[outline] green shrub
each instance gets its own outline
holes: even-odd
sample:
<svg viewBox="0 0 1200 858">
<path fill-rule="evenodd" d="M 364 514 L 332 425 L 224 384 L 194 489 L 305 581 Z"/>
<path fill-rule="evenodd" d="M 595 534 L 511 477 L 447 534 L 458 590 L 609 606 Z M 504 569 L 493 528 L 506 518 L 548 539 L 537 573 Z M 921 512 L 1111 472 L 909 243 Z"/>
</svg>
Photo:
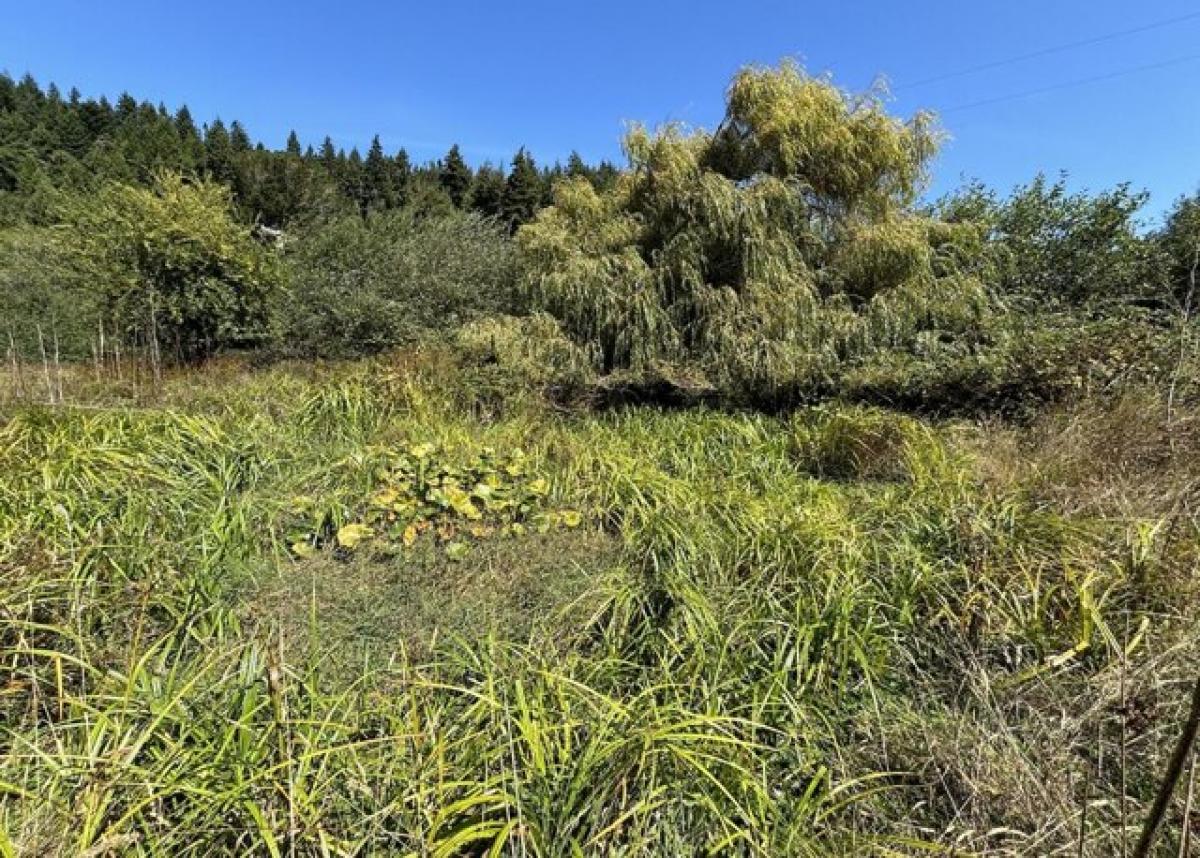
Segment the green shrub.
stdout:
<svg viewBox="0 0 1200 858">
<path fill-rule="evenodd" d="M 487 219 L 459 212 L 421 218 L 408 210 L 361 218 L 347 218 L 321 225 L 291 240 L 287 260 L 292 289 L 279 310 L 278 347 L 290 353 L 324 356 L 366 355 L 413 342 L 428 332 L 447 332 L 478 315 L 505 310 L 510 305 L 513 272 L 511 247 L 504 231 Z"/>
<path fill-rule="evenodd" d="M 1068 191 L 1065 175 L 1052 183 L 1040 174 L 1028 184 L 1016 187 L 1006 199 L 979 184 L 973 184 L 939 203 L 938 214 L 953 222 L 969 222 L 984 228 L 985 239 L 984 256 L 989 284 L 1033 314 L 1066 307 L 1100 307 L 1135 300 L 1158 300 L 1163 296 L 1162 260 L 1152 239 L 1144 234 L 1137 216 L 1149 197 L 1146 193 L 1133 191 L 1127 183 L 1098 193 Z"/>
<path fill-rule="evenodd" d="M 268 335 L 268 312 L 281 280 L 275 252 L 256 241 L 249 227 L 235 221 L 231 191 L 219 183 L 186 179 L 177 174 L 159 173 L 151 189 L 108 183 L 96 195 L 74 199 L 67 211 L 69 233 L 63 238 L 82 277 L 86 277 L 97 293 L 109 327 L 128 340 L 161 349 L 165 356 L 187 361 L 208 357 L 220 349 L 260 344 Z"/>
<path fill-rule="evenodd" d="M 63 361 L 90 357 L 93 341 L 99 335 L 100 309 L 97 295 L 78 274 L 64 245 L 62 231 L 44 227 L 23 226 L 0 231 L 0 325 L 0 350 L 14 349 L 17 360 L 39 360 L 43 346 L 52 357 L 56 342 Z"/>
</svg>

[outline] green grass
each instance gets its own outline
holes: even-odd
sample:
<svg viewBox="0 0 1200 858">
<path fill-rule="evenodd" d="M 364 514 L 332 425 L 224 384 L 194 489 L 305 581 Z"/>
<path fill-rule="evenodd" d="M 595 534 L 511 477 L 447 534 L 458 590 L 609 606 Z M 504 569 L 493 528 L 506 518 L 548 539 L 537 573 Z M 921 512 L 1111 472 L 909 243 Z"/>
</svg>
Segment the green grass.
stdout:
<svg viewBox="0 0 1200 858">
<path fill-rule="evenodd" d="M 1030 427 L 926 422 L 884 411 L 831 405 L 780 418 L 705 410 L 555 413 L 528 397 L 485 409 L 434 360 L 251 371 L 231 365 L 171 378 L 156 393 L 79 380 L 62 408 L 9 405 L 0 432 L 0 855 L 461 855 L 904 854 L 952 846 L 961 854 L 1076 854 L 1085 803 L 1084 854 L 1118 854 L 1123 830 L 1134 838 L 1183 699 L 1181 682 L 1200 660 L 1195 576 L 1200 538 L 1185 489 L 1197 477 L 1200 443 L 1176 426 L 1150 454 L 1154 401 L 1137 410 L 1148 429 L 1106 457 L 1086 446 L 1112 434 L 1113 409 L 1064 411 Z M 1133 493 L 1148 480 L 1163 491 Z"/>
</svg>

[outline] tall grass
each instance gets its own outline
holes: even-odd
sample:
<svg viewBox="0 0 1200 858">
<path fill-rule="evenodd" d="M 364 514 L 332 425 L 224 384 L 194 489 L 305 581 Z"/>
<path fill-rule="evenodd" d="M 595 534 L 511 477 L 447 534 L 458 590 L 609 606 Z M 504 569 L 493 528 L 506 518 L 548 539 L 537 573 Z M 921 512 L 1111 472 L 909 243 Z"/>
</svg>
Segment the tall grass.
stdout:
<svg viewBox="0 0 1200 858">
<path fill-rule="evenodd" d="M 953 845 L 962 854 L 1108 854 L 1137 820 L 1117 814 L 1122 782 L 1134 814 L 1152 799 L 1154 770 L 1183 698 L 1171 681 L 1198 659 L 1194 593 L 1181 586 L 1200 555 L 1195 520 L 1083 513 L 1046 492 L 1043 475 L 1003 457 L 1005 430 L 926 423 L 881 411 L 826 406 L 782 419 L 699 410 L 669 414 L 639 408 L 596 416 L 546 413 L 527 402 L 501 417 L 482 415 L 427 368 L 370 366 L 319 373 L 278 370 L 166 380 L 159 407 L 13 408 L 0 433 L 0 851 L 24 855 L 387 855 L 894 854 Z M 619 562 L 596 580 L 584 620 L 575 605 L 535 622 L 558 633 L 525 639 L 485 632 L 447 637 L 418 659 L 398 640 L 389 658 L 366 661 L 353 677 L 330 668 L 318 599 L 283 607 L 290 617 L 264 614 L 244 599 L 249 581 L 302 572 L 287 535 L 294 497 L 307 496 L 341 526 L 378 487 L 390 454 L 424 442 L 451 451 L 524 449 L 529 467 L 548 481 L 550 498 L 621 541 Z M 405 573 L 404 550 L 378 545 L 357 561 Z M 323 575 L 350 569 L 333 556 Z"/>
</svg>

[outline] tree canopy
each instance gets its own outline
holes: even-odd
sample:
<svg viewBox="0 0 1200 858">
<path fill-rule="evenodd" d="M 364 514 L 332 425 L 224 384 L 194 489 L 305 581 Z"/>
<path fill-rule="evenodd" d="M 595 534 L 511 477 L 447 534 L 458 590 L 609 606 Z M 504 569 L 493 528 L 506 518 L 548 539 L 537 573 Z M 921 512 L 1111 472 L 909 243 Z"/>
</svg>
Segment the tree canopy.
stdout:
<svg viewBox="0 0 1200 858">
<path fill-rule="evenodd" d="M 656 132 L 634 127 L 624 142 L 631 167 L 605 192 L 580 178 L 559 182 L 553 204 L 517 234 L 524 261 L 524 284 L 535 303 L 559 319 L 568 333 L 591 350 L 599 369 L 698 371 L 711 382 L 755 396 L 794 398 L 825 387 L 840 373 L 887 350 L 930 348 L 975 336 L 987 304 L 985 290 L 959 263 L 961 249 L 978 240 L 973 227 L 943 223 L 917 213 L 913 206 L 939 138 L 931 117 L 922 113 L 905 122 L 885 113 L 880 92 L 852 95 L 788 62 L 777 68 L 746 67 L 728 89 L 725 119 L 714 133 L 670 125 Z"/>
</svg>

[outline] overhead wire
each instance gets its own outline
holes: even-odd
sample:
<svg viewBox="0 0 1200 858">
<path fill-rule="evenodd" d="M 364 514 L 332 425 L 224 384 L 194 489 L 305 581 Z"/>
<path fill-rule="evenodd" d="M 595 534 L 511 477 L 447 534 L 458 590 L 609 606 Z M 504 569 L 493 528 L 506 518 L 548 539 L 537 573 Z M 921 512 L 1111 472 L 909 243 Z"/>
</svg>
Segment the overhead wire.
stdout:
<svg viewBox="0 0 1200 858">
<path fill-rule="evenodd" d="M 1084 47 L 1182 23 L 1200 18 L 1200 11 L 1157 21 L 1131 28 L 1111 32 L 1083 39 L 1051 46 L 1031 52 L 1003 59 L 992 61 L 902 84 L 892 87 L 896 92 L 969 75 L 1079 48 Z"/>
<path fill-rule="evenodd" d="M 1029 89 L 1021 91 L 960 104 L 937 111 L 942 114 L 951 113 L 978 107 L 1016 100 L 1040 94 L 1077 87 L 1122 77 L 1128 75 L 1176 66 L 1189 62 L 1200 60 L 1200 52 L 1160 62 L 1148 64 L 1097 75 Z"/>
</svg>

